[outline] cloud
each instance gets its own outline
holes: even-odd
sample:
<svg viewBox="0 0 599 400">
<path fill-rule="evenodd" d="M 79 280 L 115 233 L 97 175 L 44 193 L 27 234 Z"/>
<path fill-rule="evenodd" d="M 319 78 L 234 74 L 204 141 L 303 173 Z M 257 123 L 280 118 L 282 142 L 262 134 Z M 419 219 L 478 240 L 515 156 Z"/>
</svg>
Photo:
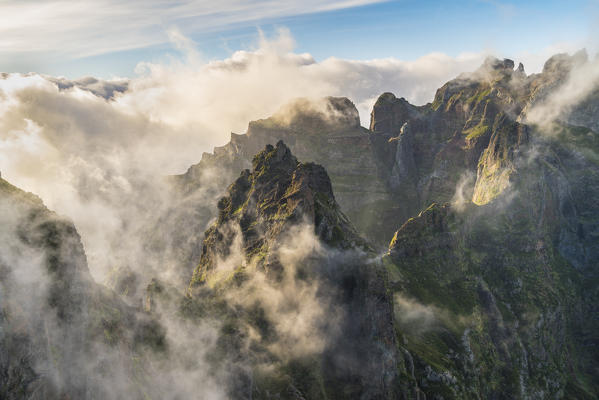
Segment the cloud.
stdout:
<svg viewBox="0 0 599 400">
<path fill-rule="evenodd" d="M 455 191 L 454 195 L 451 200 L 451 204 L 454 210 L 461 212 L 465 210 L 467 205 L 471 202 L 472 194 L 476 178 L 475 174 L 471 171 L 467 171 L 461 175 L 457 182 Z"/>
<path fill-rule="evenodd" d="M 245 1 L 239 0 L 225 0 L 216 2 L 203 0 L 184 0 L 175 2 L 160 0 L 133 0 L 125 2 L 113 0 L 86 0 L 74 2 L 65 0 L 33 1 L 8 0 L 0 3 L 0 13 L 3 17 L 0 29 L 0 53 L 57 53 L 70 56 L 81 57 L 137 48 L 143 48 L 168 42 L 167 31 L 177 25 L 185 35 L 221 30 L 225 27 L 249 24 L 262 20 L 342 9 L 380 2 L 382 0 L 307 0 L 303 1 L 289 0 L 276 1 L 262 0 Z"/>
<path fill-rule="evenodd" d="M 221 127 L 229 121 L 237 123 L 226 128 L 242 132 L 248 120 L 266 117 L 275 112 L 279 106 L 297 97 L 347 96 L 358 105 L 363 125 L 368 125 L 370 109 L 377 97 L 384 91 L 392 91 L 416 104 L 423 104 L 432 100 L 435 90 L 446 81 L 465 71 L 474 70 L 485 58 L 485 54 L 463 54 L 456 57 L 451 57 L 441 53 L 432 53 L 412 61 L 404 61 L 393 58 L 359 61 L 330 58 L 317 63 L 310 54 L 293 54 L 294 42 L 288 30 L 280 29 L 277 38 L 269 40 L 261 36 L 259 49 L 252 51 L 239 50 L 227 59 L 203 64 L 196 62 L 165 64 L 140 63 L 137 71 L 146 75 L 132 81 L 132 89 L 144 99 L 144 103 L 138 105 L 159 110 L 157 116 L 170 122 L 201 117 L 204 122 L 209 122 L 202 113 L 211 114 L 227 112 L 225 121 L 218 121 Z M 141 96 L 146 91 L 154 102 L 149 102 L 146 96 Z M 196 112 L 188 112 L 192 106 Z M 199 88 L 192 92 L 189 88 Z"/>
<path fill-rule="evenodd" d="M 288 31 L 282 29 L 276 38 L 262 37 L 255 51 L 239 50 L 227 59 L 203 63 L 196 55 L 193 44 L 179 31 L 172 31 L 171 36 L 185 54 L 185 58 L 165 64 L 140 63 L 136 79 L 105 81 L 86 77 L 75 81 L 32 74 L 2 74 L 0 82 L 0 171 L 14 184 L 41 196 L 50 208 L 73 219 L 84 240 L 92 274 L 102 281 L 113 267 L 138 265 L 164 272 L 169 267 L 148 256 L 143 231 L 149 222 L 169 207 L 169 191 L 164 185 L 164 176 L 182 172 L 200 160 L 202 153 L 227 142 L 231 132 L 244 132 L 249 121 L 270 116 L 284 104 L 298 97 L 348 96 L 358 105 L 363 125 L 368 125 L 371 106 L 380 93 L 390 90 L 416 103 L 431 101 L 436 87 L 460 72 L 475 69 L 484 55 L 468 54 L 454 58 L 436 53 L 411 61 L 392 59 L 353 61 L 331 58 L 318 63 L 310 54 L 293 53 L 294 41 Z M 196 198 L 204 204 L 214 205 L 222 188 L 212 188 Z"/>
<path fill-rule="evenodd" d="M 257 266 L 247 266 L 251 271 L 250 278 L 237 288 L 228 288 L 225 294 L 228 301 L 237 307 L 247 307 L 256 306 L 264 313 L 264 317 L 272 327 L 276 339 L 261 338 L 259 332 L 254 332 L 250 337 L 268 342 L 269 350 L 283 358 L 311 355 L 321 352 L 330 336 L 338 334 L 338 328 L 343 313 L 333 305 L 332 296 L 333 292 L 332 288 L 322 289 L 325 285 L 317 275 L 323 273 L 316 268 L 314 260 L 318 258 L 318 267 L 324 270 L 324 266 L 333 261 L 338 255 L 326 249 L 315 235 L 313 224 L 303 223 L 290 228 L 269 253 L 269 257 L 276 258 L 280 264 L 281 272 L 279 279 L 275 279 Z M 230 269 L 229 260 L 220 260 L 216 267 L 216 273 L 224 269 Z M 231 254 L 242 251 L 234 242 L 231 249 Z M 242 258 L 242 255 L 234 258 Z"/>
<path fill-rule="evenodd" d="M 414 334 L 418 334 L 438 328 L 440 324 L 439 314 L 443 313 L 434 306 L 424 305 L 413 299 L 407 298 L 397 293 L 394 297 L 394 308 L 395 316 L 401 327 Z"/>
<path fill-rule="evenodd" d="M 548 82 L 544 91 L 534 99 L 532 106 L 526 113 L 526 121 L 541 126 L 545 131 L 549 131 L 552 124 L 557 121 L 571 122 L 575 125 L 591 125 L 590 128 L 596 129 L 596 123 L 593 123 L 594 111 L 588 110 L 588 115 L 572 115 L 573 110 L 599 89 L 599 57 L 587 62 L 586 54 L 578 53 L 573 58 L 565 57 L 572 64 L 570 70 L 565 70 L 566 76 L 562 78 L 558 77 L 553 81 Z"/>
</svg>

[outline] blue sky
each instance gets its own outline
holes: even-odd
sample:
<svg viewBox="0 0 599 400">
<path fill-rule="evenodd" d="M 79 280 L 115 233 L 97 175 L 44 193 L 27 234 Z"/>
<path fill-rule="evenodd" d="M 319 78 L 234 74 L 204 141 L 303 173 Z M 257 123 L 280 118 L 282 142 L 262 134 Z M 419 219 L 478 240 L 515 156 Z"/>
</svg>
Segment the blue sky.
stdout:
<svg viewBox="0 0 599 400">
<path fill-rule="evenodd" d="M 595 37 L 599 37 L 599 0 L 550 1 L 464 0 L 453 1 L 403 0 L 389 1 L 363 0 L 335 1 L 313 0 L 308 1 L 222 0 L 218 2 L 195 0 L 181 0 L 178 7 L 165 0 L 132 0 L 124 4 L 115 0 L 89 0 L 73 3 L 56 0 L 41 1 L 4 0 L 0 5 L 0 72 L 37 72 L 70 77 L 93 75 L 101 77 L 133 76 L 135 67 L 141 61 L 164 62 L 181 56 L 169 40 L 168 31 L 176 30 L 190 39 L 204 61 L 227 58 L 236 50 L 257 48 L 259 30 L 272 37 L 281 26 L 288 28 L 296 42 L 295 53 L 309 53 L 318 61 L 331 57 L 358 60 L 392 57 L 403 60 L 412 60 L 433 52 L 440 52 L 453 56 L 468 52 L 490 52 L 499 56 L 514 57 L 530 53 L 540 53 L 547 49 L 573 49 L 585 46 L 593 53 L 596 49 Z"/>
<path fill-rule="evenodd" d="M 585 40 L 591 24 L 590 12 L 592 3 L 584 1 L 540 1 L 500 3 L 472 0 L 465 0 L 452 2 L 403 0 L 394 1 L 325 13 L 280 19 L 261 27 L 267 32 L 277 25 L 284 25 L 290 29 L 298 44 L 297 51 L 310 53 L 319 60 L 331 56 L 353 59 L 364 59 L 390 57 L 413 59 L 438 50 L 453 56 L 463 52 L 478 52 L 485 49 L 495 49 L 507 52 L 533 51 L 537 47 L 547 46 L 559 41 L 580 41 Z M 255 32 L 255 27 L 231 32 L 241 37 L 229 41 L 229 46 L 235 48 L 243 46 Z M 225 36 L 216 35 L 212 37 L 204 37 L 206 47 L 224 55 L 222 43 L 218 39 Z M 202 37 L 197 40 L 202 44 Z"/>
</svg>

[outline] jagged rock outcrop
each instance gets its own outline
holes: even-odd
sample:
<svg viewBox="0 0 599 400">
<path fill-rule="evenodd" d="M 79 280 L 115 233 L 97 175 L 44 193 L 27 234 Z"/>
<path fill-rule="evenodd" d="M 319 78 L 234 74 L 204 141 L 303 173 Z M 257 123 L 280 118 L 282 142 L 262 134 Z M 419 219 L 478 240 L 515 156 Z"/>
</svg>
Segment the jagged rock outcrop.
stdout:
<svg viewBox="0 0 599 400">
<path fill-rule="evenodd" d="M 378 166 L 368 130 L 360 126 L 359 116 L 356 107 L 346 98 L 329 97 L 318 101 L 301 99 L 284 106 L 274 115 L 267 119 L 249 122 L 246 135 L 232 133 L 230 142 L 224 146 L 215 148 L 213 154 L 203 153 L 201 162 L 190 167 L 185 174 L 173 178 L 180 190 L 192 199 L 196 208 L 200 207 L 194 197 L 207 187 L 223 190 L 240 171 L 251 166 L 252 157 L 266 145 L 284 140 L 294 154 L 303 160 L 317 163 L 325 167 L 329 175 L 337 200 L 343 211 L 352 221 L 360 232 L 365 233 L 371 240 L 379 245 L 386 243 L 392 232 L 382 221 L 399 221 L 394 214 L 394 202 L 384 184 L 379 178 Z M 210 209 L 202 214 L 215 216 L 214 210 Z M 200 218 L 196 211 L 193 217 Z M 204 218 L 205 224 L 211 218 Z"/>
<path fill-rule="evenodd" d="M 224 299 L 231 309 L 220 312 L 220 318 L 231 318 L 229 331 L 222 334 L 228 344 L 223 346 L 223 359 L 234 356 L 241 357 L 255 378 L 252 386 L 236 384 L 240 392 L 232 393 L 231 397 L 273 398 L 395 398 L 401 394 L 401 383 L 397 380 L 398 357 L 392 312 L 392 301 L 387 295 L 386 283 L 380 265 L 375 262 L 369 246 L 359 235 L 337 205 L 328 175 L 323 167 L 312 163 L 300 163 L 282 141 L 275 146 L 269 145 L 254 157 L 252 171 L 245 169 L 219 202 L 219 215 L 213 226 L 206 232 L 201 260 L 193 275 L 186 307 L 192 315 L 200 310 L 205 317 L 204 299 Z M 272 314 L 268 311 L 270 298 L 263 298 L 252 290 L 277 293 L 282 291 L 293 297 L 296 290 L 304 292 L 306 287 L 315 288 L 300 300 L 304 305 L 292 303 L 285 305 L 286 297 L 279 299 L 278 307 L 294 309 L 294 315 L 319 310 L 317 318 L 299 323 L 293 330 L 323 343 L 316 349 L 290 342 L 282 352 L 278 347 L 290 333 L 280 326 L 288 316 L 285 310 Z M 271 365 L 264 366 L 260 361 L 266 358 L 279 367 L 273 370 Z M 259 286 L 253 289 L 256 278 L 261 277 Z M 242 373 L 236 381 L 244 382 Z M 303 333 L 307 321 L 310 328 Z"/>
<path fill-rule="evenodd" d="M 547 139 L 542 133 L 531 134 L 531 128 L 538 128 L 537 124 L 527 125 L 529 113 L 539 119 L 539 109 L 547 99 L 559 93 L 561 86 L 568 82 L 572 73 L 586 65 L 587 57 L 584 51 L 571 56 L 561 54 L 548 59 L 542 73 L 526 76 L 522 64 L 514 71 L 514 61 L 490 58 L 475 72 L 462 75 L 446 84 L 437 91 L 433 102 L 422 106 L 412 106 L 404 98 L 397 99 L 392 93 L 385 93 L 377 100 L 372 111 L 370 127 L 377 160 L 388 188 L 392 193 L 404 221 L 433 202 L 450 202 L 459 188 L 466 197 L 478 204 L 487 204 L 510 186 L 512 173 L 516 170 L 513 159 L 516 154 Z M 562 126 L 553 126 L 551 135 L 573 136 L 573 131 L 579 139 L 596 128 L 597 118 L 593 112 L 599 103 L 595 89 L 574 104 L 564 105 L 561 114 L 553 115 Z M 560 101 L 553 99 L 550 105 L 555 108 Z"/>
<path fill-rule="evenodd" d="M 379 169 L 387 172 L 387 185 L 403 205 L 404 221 L 434 201 L 449 201 L 455 193 L 459 181 L 469 174 L 475 174 L 484 151 L 488 148 L 492 137 L 499 138 L 498 131 L 505 130 L 522 108 L 519 91 L 514 89 L 524 79 L 523 68 L 513 71 L 514 62 L 510 60 L 499 60 L 490 58 L 476 71 L 470 74 L 464 74 L 446 84 L 437 91 L 433 103 L 418 107 L 411 105 L 404 99 L 397 99 L 392 93 L 384 93 L 376 102 L 371 115 L 371 130 L 376 143 L 377 157 L 385 165 Z M 410 173 L 399 174 L 395 172 L 399 165 Z M 409 132 L 409 141 L 404 139 L 405 131 Z M 502 186 L 503 181 L 496 184 Z"/>
<path fill-rule="evenodd" d="M 595 347 L 597 319 L 597 253 L 595 241 L 599 218 L 594 192 L 598 190 L 595 135 L 591 116 L 578 126 L 570 125 L 579 107 L 594 107 L 593 93 L 559 115 L 550 127 L 527 123 L 527 116 L 566 81 L 573 68 L 586 61 L 583 52 L 573 56 L 559 55 L 547 61 L 543 73 L 526 76 L 522 67 L 513 72 L 513 62 L 490 60 L 473 74 L 464 75 L 440 88 L 432 104 L 416 108 L 385 93 L 379 101 L 396 104 L 395 121 L 389 114 L 390 105 L 374 106 L 372 128 L 388 143 L 379 149 L 389 168 L 412 157 L 416 162 L 416 186 L 420 203 L 413 207 L 426 209 L 409 220 L 396 232 L 385 260 L 395 301 L 398 332 L 404 339 L 399 345 L 408 356 L 413 377 L 427 397 L 461 398 L 595 398 L 598 392 L 596 367 L 599 360 Z M 457 200 L 450 189 L 466 172 L 475 177 L 462 195 L 461 204 L 428 206 L 431 202 Z M 389 160 L 385 158 L 407 127 L 413 129 L 413 149 Z M 392 124 L 377 124 L 379 118 Z M 442 176 L 442 183 L 430 178 Z M 400 175 L 388 175 L 394 181 Z"/>
<path fill-rule="evenodd" d="M 252 260 L 252 257 L 266 257 L 272 255 L 273 242 L 292 226 L 303 223 L 313 224 L 317 237 L 327 244 L 346 249 L 350 248 L 367 247 L 365 241 L 361 239 L 347 218 L 340 210 L 336 202 L 328 175 L 322 166 L 310 163 L 300 164 L 285 144 L 280 140 L 275 147 L 269 145 L 253 159 L 253 171 L 243 170 L 239 178 L 229 187 L 227 195 L 218 202 L 219 215 L 216 222 L 206 233 L 203 250 L 199 265 L 195 270 L 192 284 L 206 280 L 216 263 L 216 257 L 226 255 L 233 242 L 238 239 L 235 229 L 238 226 L 247 263 L 261 262 L 263 268 L 275 267 L 276 261 L 268 259 Z"/>
<path fill-rule="evenodd" d="M 460 212 L 435 204 L 403 225 L 392 240 L 385 263 L 389 271 L 396 302 L 398 334 L 405 338 L 399 345 L 413 360 L 413 373 L 420 389 L 429 397 L 442 396 L 446 399 L 493 398 L 594 398 L 597 392 L 595 366 L 598 359 L 589 333 L 598 324 L 596 319 L 582 322 L 585 317 L 592 317 L 596 311 L 588 307 L 588 298 L 597 294 L 584 293 L 584 281 L 590 277 L 579 273 L 561 257 L 555 237 L 559 228 L 555 221 L 539 221 L 529 215 L 529 205 L 514 199 L 515 204 L 475 207 Z"/>
</svg>

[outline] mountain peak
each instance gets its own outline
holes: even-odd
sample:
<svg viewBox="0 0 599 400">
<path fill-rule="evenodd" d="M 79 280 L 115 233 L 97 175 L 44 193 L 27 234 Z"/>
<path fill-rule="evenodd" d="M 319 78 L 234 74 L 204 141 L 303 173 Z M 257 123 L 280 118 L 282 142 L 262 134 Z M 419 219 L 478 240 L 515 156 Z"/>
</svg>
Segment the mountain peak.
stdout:
<svg viewBox="0 0 599 400">
<path fill-rule="evenodd" d="M 258 178 L 259 178 L 263 181 L 270 177 L 269 172 L 280 172 L 285 173 L 294 169 L 297 165 L 297 160 L 291 153 L 290 149 L 286 146 L 282 140 L 279 140 L 275 147 L 268 143 L 264 150 L 254 156 L 252 164 L 254 171 L 259 172 Z"/>
<path fill-rule="evenodd" d="M 360 128 L 360 120 L 358 111 L 353 102 L 345 97 L 326 97 L 322 98 L 297 98 L 285 104 L 269 118 L 251 122 L 248 127 L 248 136 L 260 136 L 264 130 L 277 129 L 288 129 L 294 131 L 299 131 L 305 134 L 329 134 L 340 131 L 355 130 Z"/>
<path fill-rule="evenodd" d="M 513 60 L 505 58 L 506 59 L 501 60 L 494 57 L 487 57 L 484 62 L 481 68 L 489 70 L 513 70 L 515 65 Z"/>
<path fill-rule="evenodd" d="M 543 73 L 549 74 L 556 73 L 566 73 L 576 66 L 583 64 L 588 61 L 588 55 L 586 49 L 582 49 L 572 55 L 565 53 L 559 53 L 554 55 L 547 60 L 544 65 L 543 69 Z"/>
<path fill-rule="evenodd" d="M 264 258 L 286 232 L 295 225 L 305 223 L 312 226 L 316 236 L 326 244 L 333 247 L 347 248 L 357 246 L 368 247 L 347 218 L 341 211 L 334 197 L 330 180 L 326 171 L 322 166 L 312 163 L 299 163 L 282 140 L 274 146 L 269 144 L 253 158 L 253 169 L 243 171 L 234 183 L 229 186 L 227 193 L 218 203 L 219 215 L 217 221 L 206 233 L 200 263 L 194 272 L 192 286 L 209 281 L 213 271 L 218 267 L 217 262 L 219 255 L 232 253 L 231 247 L 240 241 L 242 255 L 232 273 L 240 272 L 249 264 L 258 264 L 267 268 L 275 262 Z"/>
</svg>

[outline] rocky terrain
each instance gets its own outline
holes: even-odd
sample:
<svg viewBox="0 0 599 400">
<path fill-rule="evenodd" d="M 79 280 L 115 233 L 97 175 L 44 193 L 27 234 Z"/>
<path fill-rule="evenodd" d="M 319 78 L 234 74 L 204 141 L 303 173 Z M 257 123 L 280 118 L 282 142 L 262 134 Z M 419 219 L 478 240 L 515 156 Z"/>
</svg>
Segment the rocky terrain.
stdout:
<svg viewBox="0 0 599 400">
<path fill-rule="evenodd" d="M 38 197 L 20 190 L 0 178 L 0 223 L 3 229 L 0 252 L 0 399 L 116 398 L 121 393 L 134 393 L 142 397 L 145 376 L 134 360 L 134 355 L 150 349 L 153 353 L 164 351 L 164 329 L 149 317 L 128 306 L 113 292 L 94 282 L 88 270 L 86 257 L 79 235 L 71 222 L 49 211 Z M 121 374 L 137 377 L 137 381 L 125 378 Z M 115 364 L 122 366 L 125 370 L 112 369 Z M 107 380 L 112 382 L 111 386 L 104 385 Z"/>
<path fill-rule="evenodd" d="M 361 127 L 356 108 L 347 98 L 299 99 L 268 119 L 251 122 L 245 135 L 231 134 L 231 142 L 206 154 L 183 175 L 169 177 L 173 204 L 147 228 L 147 250 L 180 264 L 176 279 L 165 281 L 129 271 L 116 278 L 112 285 L 119 294 L 136 293 L 126 301 L 91 280 L 77 231 L 70 223 L 46 210 L 40 200 L 1 181 L 0 194 L 4 237 L 0 261 L 2 277 L 0 357 L 1 398 L 119 398 L 121 393 L 140 398 L 190 398 L 192 391 L 176 392 L 177 374 L 166 380 L 155 379 L 169 369 L 205 368 L 205 381 L 222 388 L 218 395 L 196 395 L 200 398 L 377 399 L 594 399 L 599 395 L 599 279 L 599 190 L 598 91 L 590 90 L 574 102 L 562 106 L 564 89 L 588 62 L 586 52 L 550 57 L 541 73 L 529 75 L 511 60 L 488 59 L 477 71 L 462 75 L 440 87 L 431 103 L 418 107 L 388 92 L 381 95 L 373 107 L 369 130 Z M 127 380 L 108 394 L 95 377 L 111 373 L 95 362 L 93 346 L 116 350 Z M 204 325 L 211 325 L 211 344 L 196 344 Z M 182 347 L 172 340 L 173 329 L 186 338 Z M 26 280 L 32 272 L 41 279 Z"/>
<path fill-rule="evenodd" d="M 321 165 L 298 162 L 283 141 L 274 146 L 269 145 L 254 157 L 252 170 L 244 170 L 218 204 L 219 215 L 214 225 L 207 231 L 201 258 L 190 282 L 186 308 L 194 316 L 207 298 L 223 298 L 231 309 L 227 313 L 231 319 L 223 335 L 229 342 L 221 349 L 229 357 L 243 357 L 243 361 L 253 372 L 253 381 L 241 391 L 242 397 L 263 398 L 297 398 L 307 396 L 311 398 L 393 398 L 398 396 L 396 360 L 397 352 L 392 303 L 381 266 L 374 262 L 375 255 L 336 204 L 328 174 Z M 273 305 L 267 292 L 274 292 L 277 297 Z M 289 330 L 288 323 L 301 324 Z M 244 299 L 230 299 L 232 295 Z M 249 349 L 240 353 L 239 348 Z"/>
</svg>

